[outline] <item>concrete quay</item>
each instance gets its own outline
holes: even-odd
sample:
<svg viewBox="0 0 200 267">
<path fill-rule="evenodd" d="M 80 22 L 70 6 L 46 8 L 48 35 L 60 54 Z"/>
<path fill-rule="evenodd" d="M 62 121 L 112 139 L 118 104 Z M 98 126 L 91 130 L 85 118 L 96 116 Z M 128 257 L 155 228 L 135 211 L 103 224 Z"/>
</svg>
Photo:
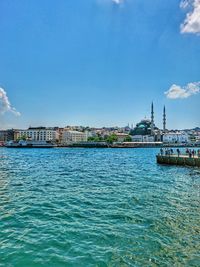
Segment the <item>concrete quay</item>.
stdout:
<svg viewBox="0 0 200 267">
<path fill-rule="evenodd" d="M 196 156 L 192 157 L 190 157 L 187 155 L 157 155 L 157 163 L 159 164 L 176 165 L 185 166 L 200 167 L 200 157 Z"/>
</svg>

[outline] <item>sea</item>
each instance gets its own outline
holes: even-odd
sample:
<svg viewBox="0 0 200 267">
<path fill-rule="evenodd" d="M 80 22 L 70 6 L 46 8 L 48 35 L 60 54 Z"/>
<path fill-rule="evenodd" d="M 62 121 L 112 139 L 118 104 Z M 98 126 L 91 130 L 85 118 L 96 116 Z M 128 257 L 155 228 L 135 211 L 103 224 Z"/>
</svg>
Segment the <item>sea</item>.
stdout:
<svg viewBox="0 0 200 267">
<path fill-rule="evenodd" d="M 154 148 L 120 149 L 55 148 L 51 149 L 24 149 L 0 148 L 0 267 L 88 267 L 167 266 L 200 266 L 200 169 L 188 167 L 159 165 L 156 162 L 156 155 L 159 150 Z"/>
</svg>

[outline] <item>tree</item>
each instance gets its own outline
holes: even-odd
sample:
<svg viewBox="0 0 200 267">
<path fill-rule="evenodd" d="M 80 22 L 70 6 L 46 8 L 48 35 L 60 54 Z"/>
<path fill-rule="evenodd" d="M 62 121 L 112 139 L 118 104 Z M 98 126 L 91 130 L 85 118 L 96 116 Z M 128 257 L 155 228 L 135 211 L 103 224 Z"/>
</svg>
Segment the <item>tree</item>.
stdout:
<svg viewBox="0 0 200 267">
<path fill-rule="evenodd" d="M 106 140 L 108 143 L 112 144 L 113 142 L 117 142 L 118 139 L 116 134 L 112 134 L 108 136 Z"/>
<path fill-rule="evenodd" d="M 88 137 L 88 141 L 93 142 L 98 142 L 103 141 L 103 138 L 100 136 L 95 136 L 91 137 Z"/>
<path fill-rule="evenodd" d="M 24 135 L 22 136 L 17 138 L 17 141 L 22 141 L 20 140 L 26 141 L 27 139 L 26 135 Z"/>
<path fill-rule="evenodd" d="M 128 136 L 124 138 L 124 142 L 131 142 L 132 140 L 131 136 L 129 134 Z"/>
</svg>

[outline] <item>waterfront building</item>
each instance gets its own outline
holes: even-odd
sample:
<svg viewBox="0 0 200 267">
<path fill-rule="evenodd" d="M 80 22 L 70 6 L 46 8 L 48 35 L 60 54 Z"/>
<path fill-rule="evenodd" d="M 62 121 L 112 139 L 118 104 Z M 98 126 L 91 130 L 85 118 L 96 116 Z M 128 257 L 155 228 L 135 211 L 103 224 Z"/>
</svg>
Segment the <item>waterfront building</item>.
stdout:
<svg viewBox="0 0 200 267">
<path fill-rule="evenodd" d="M 163 134 L 163 143 L 176 144 L 174 143 L 179 144 L 188 143 L 189 139 L 189 138 L 188 134 L 184 132 L 177 131 L 175 132 L 168 132 Z"/>
<path fill-rule="evenodd" d="M 132 142 L 154 142 L 155 141 L 153 136 L 149 135 L 135 135 L 133 136 L 132 137 Z"/>
<path fill-rule="evenodd" d="M 197 143 L 198 138 L 196 138 L 198 137 L 193 134 L 189 134 L 189 138 L 187 139 L 189 139 L 189 143 L 193 144 Z"/>
<path fill-rule="evenodd" d="M 121 133 L 116 133 L 118 143 L 119 142 L 123 142 L 127 140 L 125 139 L 129 137 L 129 134 Z"/>
<path fill-rule="evenodd" d="M 7 140 L 6 131 L 4 130 L 0 130 L 0 141 L 3 142 L 7 141 L 6 138 Z"/>
<path fill-rule="evenodd" d="M 143 135 L 133 135 L 132 138 L 132 142 L 143 142 Z"/>
<path fill-rule="evenodd" d="M 195 127 L 197 128 L 189 129 L 185 129 L 184 132 L 188 134 L 189 138 L 189 143 L 194 144 L 195 144 L 199 145 L 200 143 L 200 127 Z"/>
<path fill-rule="evenodd" d="M 200 145 L 200 136 L 197 136 L 195 142 L 196 145 Z"/>
<path fill-rule="evenodd" d="M 62 136 L 62 144 L 68 144 L 73 143 L 86 142 L 88 139 L 88 133 L 86 132 L 73 131 L 66 129 L 64 129 Z"/>
<path fill-rule="evenodd" d="M 55 142 L 59 141 L 59 134 L 58 127 L 30 127 L 26 130 L 18 130 L 15 136 L 15 140 L 18 139 L 23 139 L 35 141 L 51 141 Z"/>
<path fill-rule="evenodd" d="M 58 130 L 58 143 L 60 144 L 62 142 L 63 136 L 64 128 L 58 128 L 57 132 Z"/>
<path fill-rule="evenodd" d="M 91 131 L 91 130 L 87 132 L 88 138 L 90 137 L 94 137 L 98 136 L 95 131 Z"/>
<path fill-rule="evenodd" d="M 14 140 L 16 132 L 17 131 L 13 129 L 10 129 L 6 130 L 0 130 L 0 141 L 3 142 L 7 142 L 13 140 Z"/>
</svg>

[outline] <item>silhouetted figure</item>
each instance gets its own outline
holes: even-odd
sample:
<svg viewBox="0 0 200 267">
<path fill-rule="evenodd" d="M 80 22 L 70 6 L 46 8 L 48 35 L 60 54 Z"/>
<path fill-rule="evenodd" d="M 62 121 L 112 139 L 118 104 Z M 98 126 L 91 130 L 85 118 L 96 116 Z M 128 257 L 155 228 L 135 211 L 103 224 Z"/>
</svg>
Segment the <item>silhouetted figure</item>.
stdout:
<svg viewBox="0 0 200 267">
<path fill-rule="evenodd" d="M 195 152 L 194 148 L 191 153 L 192 153 L 192 157 L 194 158 Z"/>
</svg>

